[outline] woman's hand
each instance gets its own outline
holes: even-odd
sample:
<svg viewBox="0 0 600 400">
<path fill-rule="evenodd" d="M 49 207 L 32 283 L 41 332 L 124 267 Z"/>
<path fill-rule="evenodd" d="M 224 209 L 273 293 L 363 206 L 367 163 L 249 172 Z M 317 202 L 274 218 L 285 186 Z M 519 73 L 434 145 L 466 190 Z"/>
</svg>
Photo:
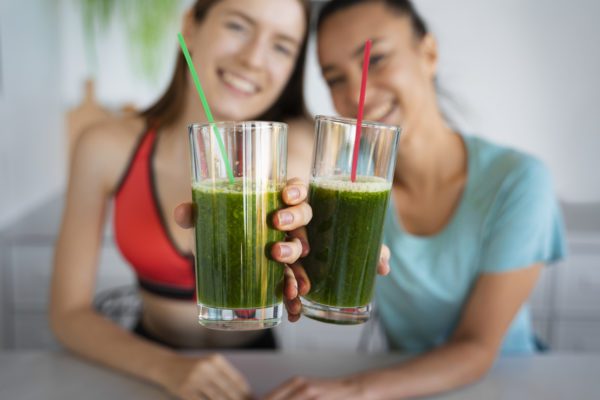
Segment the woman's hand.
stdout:
<svg viewBox="0 0 600 400">
<path fill-rule="evenodd" d="M 307 294 L 310 289 L 310 282 L 304 269 L 298 261 L 299 257 L 305 257 L 310 250 L 305 226 L 312 220 L 312 210 L 307 202 L 308 188 L 302 180 L 295 178 L 289 181 L 282 193 L 283 202 L 290 207 L 278 211 L 273 218 L 273 224 L 277 229 L 288 232 L 288 240 L 284 242 L 278 242 L 271 248 L 271 255 L 275 260 L 285 263 L 284 303 L 288 312 L 288 320 L 293 323 L 300 318 L 301 304 L 299 297 Z"/>
<path fill-rule="evenodd" d="M 297 259 L 307 256 L 310 250 L 305 227 L 310 221 L 312 217 L 312 208 L 307 204 L 308 189 L 306 184 L 299 178 L 290 179 L 282 192 L 282 198 L 287 207 L 278 211 L 273 217 L 273 224 L 279 230 L 287 232 L 289 238 L 284 242 L 278 242 L 271 247 L 271 255 L 275 260 L 285 264 L 284 303 L 288 313 L 289 322 L 295 322 L 300 318 L 302 306 L 299 297 L 307 294 L 310 290 L 310 281 L 304 269 Z M 191 203 L 185 203 L 180 205 L 175 209 L 174 216 L 177 223 L 184 228 L 193 228 L 193 212 Z M 386 275 L 390 272 L 389 264 L 390 252 L 387 246 L 382 246 L 377 271 L 378 275 Z"/>
<path fill-rule="evenodd" d="M 297 322 L 301 316 L 302 305 L 298 296 L 304 296 L 310 291 L 310 281 L 303 267 L 299 263 L 295 263 L 290 265 L 291 273 L 286 271 L 286 286 L 285 301 L 284 301 L 288 314 L 288 320 L 291 322 Z M 377 274 L 384 276 L 390 273 L 390 269 L 389 265 L 390 251 L 387 246 L 383 245 L 381 249 L 379 262 L 377 266 Z"/>
<path fill-rule="evenodd" d="M 218 400 L 222 399 L 233 400 L 251 399 L 251 394 L 249 385 L 243 376 L 222 356 L 218 354 L 214 354 L 200 358 L 190 358 L 177 355 L 171 362 L 165 364 L 163 386 L 170 394 L 181 400 Z"/>
<path fill-rule="evenodd" d="M 307 186 L 298 178 L 290 179 L 282 192 L 282 198 L 284 202 L 288 207 L 281 209 L 274 214 L 272 222 L 275 228 L 281 231 L 287 232 L 287 240 L 284 242 L 278 242 L 273 245 L 271 249 L 271 255 L 275 261 L 287 264 L 293 264 L 301 257 L 307 256 L 309 249 L 305 227 L 310 221 L 312 217 L 312 210 L 306 201 L 308 192 Z M 191 203 L 182 203 L 174 209 L 174 218 L 178 225 L 185 229 L 189 229 L 194 227 L 194 222 L 193 207 Z"/>
<path fill-rule="evenodd" d="M 305 183 L 301 180 L 297 178 L 290 179 L 282 192 L 282 197 L 283 201 L 288 207 L 281 209 L 274 214 L 272 222 L 275 228 L 281 231 L 287 232 L 289 239 L 285 242 L 278 242 L 273 245 L 271 249 L 271 256 L 278 261 L 290 265 L 296 262 L 299 258 L 307 255 L 310 249 L 305 228 L 312 218 L 312 208 L 307 204 L 308 189 Z"/>
<path fill-rule="evenodd" d="M 365 400 L 369 398 L 364 384 L 363 379 L 355 377 L 351 378 L 327 379 L 311 379 L 300 377 L 295 377 L 274 390 L 266 396 L 266 400 L 311 400 L 315 399 L 324 400 Z"/>
<path fill-rule="evenodd" d="M 275 228 L 288 234 L 285 242 L 276 242 L 271 249 L 271 255 L 274 260 L 285 264 L 284 302 L 291 316 L 297 315 L 289 320 L 294 321 L 298 319 L 301 306 L 298 296 L 307 294 L 311 286 L 304 270 L 297 261 L 308 254 L 309 248 L 305 226 L 309 223 L 312 217 L 312 208 L 307 204 L 308 186 L 299 178 L 294 178 L 289 180 L 282 192 L 282 199 L 287 207 L 275 212 L 272 222 Z M 193 208 L 191 203 L 182 203 L 174 211 L 174 218 L 180 227 L 188 229 L 194 226 Z"/>
</svg>

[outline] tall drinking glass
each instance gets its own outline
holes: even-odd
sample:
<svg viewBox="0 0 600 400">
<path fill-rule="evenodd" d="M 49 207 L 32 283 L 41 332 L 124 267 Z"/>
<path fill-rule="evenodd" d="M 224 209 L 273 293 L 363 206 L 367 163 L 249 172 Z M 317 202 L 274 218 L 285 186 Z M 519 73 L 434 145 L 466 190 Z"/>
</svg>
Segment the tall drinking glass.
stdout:
<svg viewBox="0 0 600 400">
<path fill-rule="evenodd" d="M 370 315 L 371 303 L 382 239 L 383 224 L 390 194 L 400 132 L 400 127 L 362 121 L 356 181 L 351 182 L 351 175 L 356 127 L 356 120 L 332 117 L 318 116 L 316 120 L 316 138 L 309 194 L 309 202 L 313 210 L 313 217 L 307 228 L 311 250 L 303 264 L 311 283 L 311 291 L 302 298 L 303 314 L 316 320 L 340 324 L 359 324 L 367 321 Z"/>
<path fill-rule="evenodd" d="M 195 216 L 195 250 L 196 292 L 199 309 L 199 323 L 209 328 L 225 330 L 251 330 L 269 328 L 280 324 L 282 311 L 283 266 L 269 258 L 269 248 L 274 242 L 284 240 L 285 234 L 274 229 L 271 223 L 272 212 L 282 207 L 281 192 L 286 182 L 287 148 L 287 125 L 282 123 L 253 121 L 249 122 L 218 122 L 214 124 L 195 124 L 189 126 L 192 172 L 192 191 Z M 232 183 L 229 178 L 226 162 L 223 157 L 215 133 L 214 128 L 219 130 L 234 178 Z"/>
</svg>

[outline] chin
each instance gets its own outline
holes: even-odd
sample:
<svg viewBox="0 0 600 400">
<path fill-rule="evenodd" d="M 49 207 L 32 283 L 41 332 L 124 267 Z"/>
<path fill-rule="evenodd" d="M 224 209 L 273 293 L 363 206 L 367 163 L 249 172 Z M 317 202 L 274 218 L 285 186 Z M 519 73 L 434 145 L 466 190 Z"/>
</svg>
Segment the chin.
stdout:
<svg viewBox="0 0 600 400">
<path fill-rule="evenodd" d="M 397 125 L 402 126 L 405 121 L 405 119 L 402 114 L 400 110 L 396 109 L 396 110 L 387 116 L 384 123 L 391 125 Z"/>
<path fill-rule="evenodd" d="M 255 120 L 265 111 L 253 111 L 254 107 L 250 107 L 246 105 L 232 102 L 230 102 L 227 106 L 219 109 L 215 109 L 215 117 L 223 121 L 244 121 Z M 252 110 L 248 112 L 240 112 L 243 110 Z"/>
<path fill-rule="evenodd" d="M 230 110 L 226 110 L 222 111 L 215 111 L 214 114 L 215 120 L 220 121 L 242 121 L 250 119 L 247 115 L 243 115 L 238 112 L 237 112 Z"/>
</svg>

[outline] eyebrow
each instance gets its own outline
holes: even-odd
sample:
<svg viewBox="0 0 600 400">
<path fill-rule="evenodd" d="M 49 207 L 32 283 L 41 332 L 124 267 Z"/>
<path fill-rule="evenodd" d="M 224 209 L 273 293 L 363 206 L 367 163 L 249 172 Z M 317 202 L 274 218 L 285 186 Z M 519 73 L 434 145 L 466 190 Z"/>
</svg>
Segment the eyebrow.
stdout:
<svg viewBox="0 0 600 400">
<path fill-rule="evenodd" d="M 251 25 L 254 26 L 256 25 L 256 21 L 251 18 L 247 15 L 239 11 L 233 10 L 227 10 L 225 14 L 237 16 L 243 19 Z"/>
<path fill-rule="evenodd" d="M 362 44 L 356 48 L 352 54 L 351 58 L 355 58 L 360 57 L 362 56 L 366 46 L 366 43 L 364 43 Z M 381 38 L 373 38 L 372 40 L 371 38 L 372 46 L 381 41 Z"/>
<path fill-rule="evenodd" d="M 241 18 L 251 25 L 256 27 L 257 23 L 254 19 L 253 19 L 247 15 L 239 11 L 233 10 L 228 10 L 227 9 L 226 14 L 236 16 Z M 276 35 L 279 39 L 292 43 L 293 45 L 300 46 L 300 42 L 296 39 L 288 35 L 280 33 Z"/>
<path fill-rule="evenodd" d="M 363 43 L 354 50 L 351 54 L 351 59 L 362 57 L 366 44 L 367 43 Z M 335 65 L 328 64 L 330 65 L 326 65 L 320 70 L 322 70 L 322 74 L 326 74 L 336 69 Z M 372 40 L 371 38 L 372 46 L 381 41 L 381 38 L 373 38 Z"/>
<path fill-rule="evenodd" d="M 296 46 L 300 46 L 300 42 L 296 39 L 288 35 L 282 34 L 278 34 L 277 37 L 282 40 L 290 43 Z"/>
</svg>

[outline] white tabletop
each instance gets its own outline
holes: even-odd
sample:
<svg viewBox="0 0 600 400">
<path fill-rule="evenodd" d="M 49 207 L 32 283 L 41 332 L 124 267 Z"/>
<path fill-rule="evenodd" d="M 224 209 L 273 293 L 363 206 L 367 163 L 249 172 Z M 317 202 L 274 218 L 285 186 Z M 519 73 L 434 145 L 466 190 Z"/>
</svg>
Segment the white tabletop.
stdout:
<svg viewBox="0 0 600 400">
<path fill-rule="evenodd" d="M 151 400 L 168 398 L 162 391 L 143 382 L 92 364 L 65 353 L 39 352 L 2 352 L 0 356 L 0 399 L 39 399 L 54 400 L 85 399 L 89 400 L 102 399 L 138 399 Z M 551 354 L 542 356 L 500 358 L 486 378 L 469 387 L 436 397 L 442 399 L 511 399 L 600 399 L 600 354 L 591 355 L 579 354 Z M 285 380 L 295 375 L 324 377 L 341 375 L 371 368 L 387 366 L 402 362 L 403 357 L 396 354 L 366 355 L 362 354 L 310 353 L 302 354 L 267 352 L 226 352 L 225 356 L 247 376 L 256 395 L 264 394 Z"/>
</svg>

